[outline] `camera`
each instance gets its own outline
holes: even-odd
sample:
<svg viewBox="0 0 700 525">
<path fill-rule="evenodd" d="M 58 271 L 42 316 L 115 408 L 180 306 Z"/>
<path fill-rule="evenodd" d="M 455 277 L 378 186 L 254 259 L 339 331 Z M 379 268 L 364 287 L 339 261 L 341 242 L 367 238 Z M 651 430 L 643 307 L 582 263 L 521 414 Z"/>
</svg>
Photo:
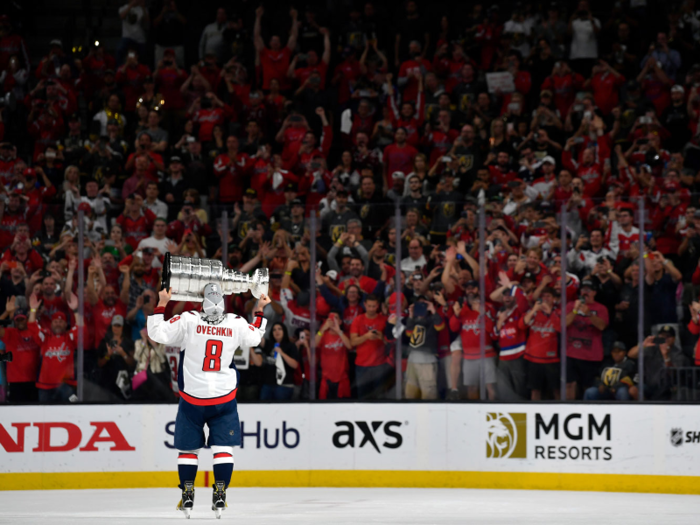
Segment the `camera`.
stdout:
<svg viewBox="0 0 700 525">
<path fill-rule="evenodd" d="M 0 353 L 0 362 L 12 362 L 13 360 L 13 356 L 12 352 L 3 352 L 5 353 Z"/>
<path fill-rule="evenodd" d="M 208 109 L 212 107 L 212 100 L 207 97 L 205 97 L 201 99 L 200 107 L 203 109 Z"/>
<path fill-rule="evenodd" d="M 662 336 L 655 336 L 653 340 L 653 343 L 657 345 L 666 344 L 666 338 Z"/>
</svg>

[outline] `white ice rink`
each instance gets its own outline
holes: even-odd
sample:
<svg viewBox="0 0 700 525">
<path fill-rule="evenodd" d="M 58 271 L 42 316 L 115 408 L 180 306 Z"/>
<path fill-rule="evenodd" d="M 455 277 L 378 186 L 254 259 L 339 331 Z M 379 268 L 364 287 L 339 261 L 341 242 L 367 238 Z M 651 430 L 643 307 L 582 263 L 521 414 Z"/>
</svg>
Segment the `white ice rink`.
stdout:
<svg viewBox="0 0 700 525">
<path fill-rule="evenodd" d="M 546 524 L 568 525 L 583 524 L 639 525 L 646 524 L 700 524 L 700 496 L 618 493 L 446 489 L 320 488 L 233 488 L 228 490 L 229 508 L 218 523 L 259 524 L 321 524 L 325 525 L 408 524 L 477 524 L 481 525 Z M 183 515 L 174 509 L 180 497 L 178 489 L 133 489 L 129 490 L 93 490 L 71 491 L 57 490 L 0 492 L 0 523 L 18 525 L 150 525 L 186 521 Z M 216 522 L 211 509 L 211 489 L 197 488 L 194 511 L 189 522 L 206 520 Z"/>
</svg>

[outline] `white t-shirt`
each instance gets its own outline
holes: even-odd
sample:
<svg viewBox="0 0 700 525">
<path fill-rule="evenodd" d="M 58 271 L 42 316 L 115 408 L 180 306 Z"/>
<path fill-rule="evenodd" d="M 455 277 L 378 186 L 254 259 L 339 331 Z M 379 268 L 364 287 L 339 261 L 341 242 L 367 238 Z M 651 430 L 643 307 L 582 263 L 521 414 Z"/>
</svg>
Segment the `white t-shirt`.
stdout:
<svg viewBox="0 0 700 525">
<path fill-rule="evenodd" d="M 593 23 L 587 19 L 581 19 L 577 18 L 572 23 L 573 34 L 571 42 L 570 59 L 585 59 L 598 58 L 597 41 L 596 35 L 594 31 L 593 24 L 600 29 L 601 25 L 597 18 L 593 18 Z"/>
<path fill-rule="evenodd" d="M 121 15 L 128 9 L 129 13 L 122 21 L 122 38 L 128 38 L 142 44 L 146 43 L 147 38 L 145 29 L 142 24 L 145 12 L 143 7 L 139 6 L 135 6 L 130 8 L 128 3 L 119 9 L 119 14 Z"/>
</svg>

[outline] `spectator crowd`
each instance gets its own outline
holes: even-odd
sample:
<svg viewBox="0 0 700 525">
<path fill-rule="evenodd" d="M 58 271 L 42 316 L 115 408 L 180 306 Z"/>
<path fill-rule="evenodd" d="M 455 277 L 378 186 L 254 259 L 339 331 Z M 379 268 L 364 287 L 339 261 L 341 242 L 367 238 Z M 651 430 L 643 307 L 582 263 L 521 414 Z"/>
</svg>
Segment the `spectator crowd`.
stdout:
<svg viewBox="0 0 700 525">
<path fill-rule="evenodd" d="M 0 334 L 6 352 L 0 397 L 10 402 L 75 402 L 80 346 L 85 401 L 175 401 L 180 352 L 150 339 L 145 322 L 155 307 L 164 254 L 220 259 L 241 273 L 269 267 L 271 304 L 266 307 L 268 331 L 260 348 L 240 348 L 234 361 L 240 373 L 239 400 L 376 399 L 394 397 L 396 368 L 400 366 L 404 399 L 478 399 L 483 391 L 489 400 L 583 399 L 588 400 L 686 399 L 697 390 L 700 265 L 700 60 L 700 11 L 693 1 L 591 3 L 512 2 L 505 4 L 466 3 L 435 17 L 436 7 L 410 0 L 393 9 L 382 2 L 340 2 L 333 10 L 247 3 L 211 11 L 212 23 L 193 28 L 181 0 L 132 0 L 118 10 L 123 36 L 114 50 L 95 42 L 84 53 L 55 38 L 43 57 L 28 57 L 22 28 L 9 16 L 0 17 Z M 255 301 L 247 294 L 227 297 L 229 311 L 250 316 Z M 166 319 L 201 305 L 181 302 L 168 304 Z M 196 48 L 184 36 L 202 30 Z M 638 346 L 639 324 L 646 338 Z M 643 354 L 643 379 L 637 368 Z"/>
</svg>

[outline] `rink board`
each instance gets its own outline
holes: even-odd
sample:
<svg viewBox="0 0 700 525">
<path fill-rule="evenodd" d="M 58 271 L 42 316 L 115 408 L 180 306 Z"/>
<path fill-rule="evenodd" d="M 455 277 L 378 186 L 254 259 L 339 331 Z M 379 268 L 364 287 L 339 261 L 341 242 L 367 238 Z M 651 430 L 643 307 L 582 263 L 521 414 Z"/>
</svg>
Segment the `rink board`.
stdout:
<svg viewBox="0 0 700 525">
<path fill-rule="evenodd" d="M 700 407 L 690 405 L 478 404 L 256 404 L 239 406 L 243 446 L 235 451 L 234 486 L 419 487 L 590 490 L 700 494 Z M 0 490 L 39 489 L 161 487 L 177 485 L 176 450 L 172 447 L 177 405 L 102 405 L 3 407 L 0 411 Z M 197 484 L 211 486 L 212 454 L 202 450 Z"/>
</svg>

